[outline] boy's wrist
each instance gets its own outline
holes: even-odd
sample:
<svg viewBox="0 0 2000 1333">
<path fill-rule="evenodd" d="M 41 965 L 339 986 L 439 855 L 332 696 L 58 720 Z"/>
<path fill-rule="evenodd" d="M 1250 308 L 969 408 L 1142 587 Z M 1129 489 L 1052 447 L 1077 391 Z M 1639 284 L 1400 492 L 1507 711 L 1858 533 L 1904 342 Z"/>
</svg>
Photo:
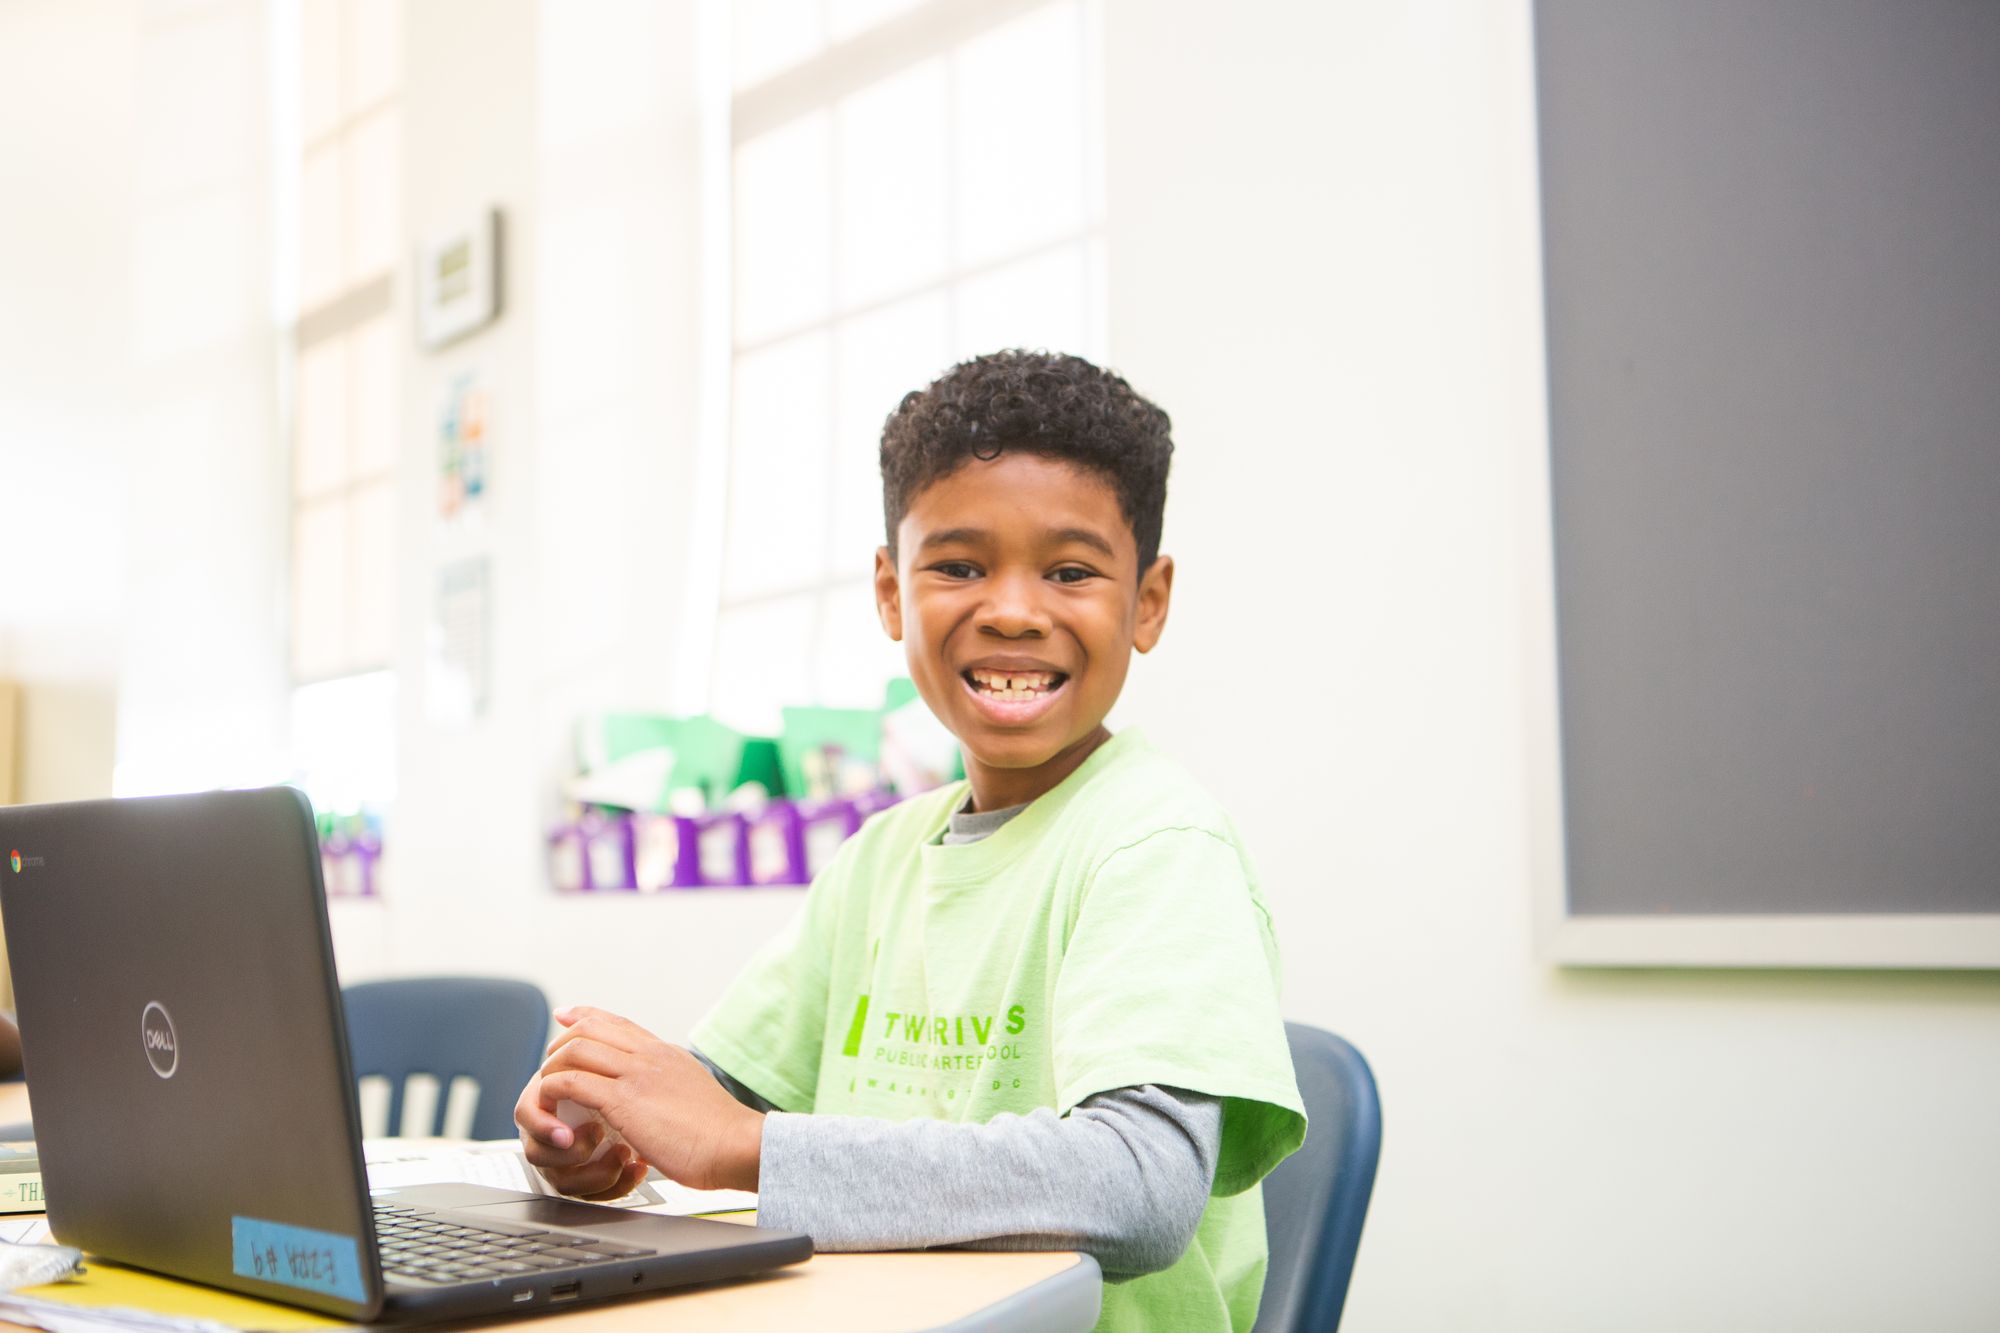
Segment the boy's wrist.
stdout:
<svg viewBox="0 0 2000 1333">
<path fill-rule="evenodd" d="M 761 1152 L 765 1113 L 746 1107 L 735 1149 L 733 1153 L 726 1187 L 755 1192 L 759 1186 Z"/>
</svg>

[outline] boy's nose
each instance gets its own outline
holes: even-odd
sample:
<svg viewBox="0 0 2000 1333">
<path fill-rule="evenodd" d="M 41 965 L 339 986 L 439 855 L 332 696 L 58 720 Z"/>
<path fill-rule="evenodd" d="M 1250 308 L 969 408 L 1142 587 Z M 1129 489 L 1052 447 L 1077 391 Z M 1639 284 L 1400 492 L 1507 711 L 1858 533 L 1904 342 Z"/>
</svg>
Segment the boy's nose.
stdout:
<svg viewBox="0 0 2000 1333">
<path fill-rule="evenodd" d="M 981 610 L 978 627 L 983 631 L 1010 638 L 1045 636 L 1050 630 L 1051 622 L 1040 596 L 1040 578 L 995 577 L 988 580 L 989 595 Z"/>
</svg>

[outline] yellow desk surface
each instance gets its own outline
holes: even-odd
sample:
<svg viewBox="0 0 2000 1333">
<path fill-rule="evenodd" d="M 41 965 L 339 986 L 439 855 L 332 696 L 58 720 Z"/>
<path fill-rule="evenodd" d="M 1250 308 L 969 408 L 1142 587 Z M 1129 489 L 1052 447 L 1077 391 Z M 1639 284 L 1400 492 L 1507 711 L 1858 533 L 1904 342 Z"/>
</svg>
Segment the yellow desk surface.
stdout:
<svg viewBox="0 0 2000 1333">
<path fill-rule="evenodd" d="M 1094 1264 L 1074 1253 L 1005 1254 L 940 1251 L 916 1253 L 824 1254 L 764 1277 L 542 1316 L 537 1322 L 559 1324 L 569 1333 L 636 1333 L 670 1326 L 677 1333 L 742 1333 L 764 1329 L 816 1330 L 820 1333 L 886 1333 L 944 1328 L 974 1318 L 1046 1281 L 1084 1276 L 1069 1271 L 1089 1264 L 1089 1281 L 1098 1282 Z M 468 1321 L 461 1328 L 490 1328 L 517 1320 Z M 1031 1321 L 1014 1327 L 1049 1327 Z"/>
<path fill-rule="evenodd" d="M 1096 1302 L 1078 1300 L 1084 1283 L 1094 1294 L 1100 1280 L 1094 1263 L 1074 1253 L 991 1254 L 960 1252 L 825 1254 L 764 1276 L 587 1305 L 533 1316 L 534 1327 L 559 1324 L 565 1333 L 639 1333 L 669 1327 L 676 1331 L 747 1333 L 767 1329 L 825 1330 L 834 1333 L 899 1333 L 968 1327 L 1084 1333 Z M 107 1286 L 87 1297 L 60 1298 L 79 1305 L 129 1305 L 254 1329 L 290 1329 L 297 1333 L 338 1333 L 349 1326 L 98 1262 L 91 1277 Z M 504 1326 L 530 1333 L 521 1316 L 498 1316 L 423 1327 L 443 1333 L 470 1333 Z M 56 1288 L 25 1288 L 23 1296 L 45 1297 Z M 0 1318 L 0 1330 L 23 1328 Z"/>
<path fill-rule="evenodd" d="M 946 1327 L 982 1315 L 1046 1282 L 1098 1282 L 1094 1264 L 1076 1253 L 990 1253 L 931 1251 L 908 1253 L 825 1254 L 761 1277 L 587 1306 L 534 1318 L 532 1328 L 562 1328 L 567 1333 L 650 1333 L 670 1320 L 675 1333 L 745 1333 L 766 1328 L 819 1330 L 823 1333 L 890 1333 Z M 0 1122 L 29 1120 L 28 1094 L 23 1084 L 0 1084 Z M 529 1326 L 514 1317 L 461 1322 L 452 1328 L 468 1330 L 507 1325 L 528 1333 Z M 723 1220 L 753 1222 L 754 1213 L 727 1215 Z M 1031 1316 L 1021 1327 L 1045 1327 Z M 0 1328 L 17 1329 L 22 1326 L 0 1322 Z"/>
</svg>

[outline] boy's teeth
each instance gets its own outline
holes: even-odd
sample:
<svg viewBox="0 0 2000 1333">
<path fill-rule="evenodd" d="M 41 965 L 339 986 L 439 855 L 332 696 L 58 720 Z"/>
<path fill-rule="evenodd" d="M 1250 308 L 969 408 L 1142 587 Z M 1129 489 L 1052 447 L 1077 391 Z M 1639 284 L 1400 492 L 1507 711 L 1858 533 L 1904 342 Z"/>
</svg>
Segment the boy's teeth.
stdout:
<svg viewBox="0 0 2000 1333">
<path fill-rule="evenodd" d="M 978 687 L 987 692 L 997 694 L 1006 699 L 1027 698 L 1052 688 L 1058 673 L 1040 672 L 1006 673 L 987 670 L 974 670 L 969 673 Z"/>
</svg>

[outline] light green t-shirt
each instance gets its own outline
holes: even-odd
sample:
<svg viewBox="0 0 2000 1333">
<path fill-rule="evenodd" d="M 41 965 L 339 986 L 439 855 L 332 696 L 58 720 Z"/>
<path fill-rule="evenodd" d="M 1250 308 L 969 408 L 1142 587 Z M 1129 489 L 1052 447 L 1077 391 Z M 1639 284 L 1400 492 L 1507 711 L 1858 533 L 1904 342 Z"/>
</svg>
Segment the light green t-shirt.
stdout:
<svg viewBox="0 0 2000 1333">
<path fill-rule="evenodd" d="M 1212 1196 L 1190 1249 L 1169 1269 L 1105 1287 L 1100 1330 L 1248 1329 L 1254 1320 L 1268 1258 L 1259 1180 L 1304 1140 L 1305 1121 L 1278 1005 L 1278 953 L 1268 910 L 1232 823 L 1179 766 L 1127 730 L 1104 744 L 1066 779 L 985 840 L 958 847 L 938 842 L 967 789 L 960 782 L 875 815 L 815 880 L 796 919 L 758 954 L 694 1031 L 691 1041 L 723 1069 L 785 1111 L 975 1122 L 1046 1107 L 1062 1114 L 1097 1092 L 1150 1083 L 1222 1098 L 1223 1134 Z"/>
</svg>

